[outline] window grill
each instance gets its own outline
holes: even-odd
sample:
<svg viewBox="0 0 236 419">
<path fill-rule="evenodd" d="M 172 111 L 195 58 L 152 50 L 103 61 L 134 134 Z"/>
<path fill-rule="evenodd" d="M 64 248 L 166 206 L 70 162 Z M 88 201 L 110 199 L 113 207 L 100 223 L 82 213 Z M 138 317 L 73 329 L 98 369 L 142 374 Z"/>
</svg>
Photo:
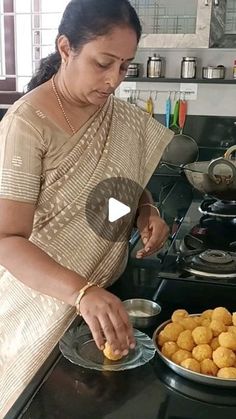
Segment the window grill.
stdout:
<svg viewBox="0 0 236 419">
<path fill-rule="evenodd" d="M 55 50 L 55 39 L 57 34 L 57 30 L 63 11 L 70 0 L 59 0 L 55 1 L 41 0 L 0 0 L 0 20 L 1 24 L 0 35 L 1 48 L 0 67 L 0 79 L 16 79 L 16 91 L 23 91 L 28 82 L 38 66 L 41 58 L 46 56 Z M 8 52 L 7 48 L 9 36 L 14 37 L 15 52 L 15 69 L 14 74 L 9 72 L 5 65 L 5 58 Z M 4 33 L 4 22 L 8 19 L 13 19 L 14 34 Z M 9 7 L 12 2 L 12 9 Z"/>
<path fill-rule="evenodd" d="M 3 1 L 1 0 L 0 3 L 0 52 L 1 50 L 0 59 L 0 77 L 1 77 L 5 74 L 6 70 L 5 65 L 5 54 L 1 53 L 5 50 L 4 43 L 4 38 L 5 40 L 4 31 L 4 26 L 3 7 Z"/>
<path fill-rule="evenodd" d="M 228 34 L 236 34 L 236 1 L 234 0 L 227 0 L 226 5 L 226 14 L 225 29 L 225 33 Z"/>
<path fill-rule="evenodd" d="M 197 6 L 198 0 L 188 0 L 188 3 L 184 0 L 130 0 L 131 3 L 140 17 L 143 28 L 143 32 L 146 34 L 172 34 L 195 33 L 196 28 Z"/>
</svg>

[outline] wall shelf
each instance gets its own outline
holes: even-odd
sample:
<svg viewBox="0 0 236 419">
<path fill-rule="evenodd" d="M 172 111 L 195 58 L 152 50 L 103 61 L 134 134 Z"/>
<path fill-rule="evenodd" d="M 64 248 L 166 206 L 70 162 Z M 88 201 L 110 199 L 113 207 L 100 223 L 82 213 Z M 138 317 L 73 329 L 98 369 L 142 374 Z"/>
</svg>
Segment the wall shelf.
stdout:
<svg viewBox="0 0 236 419">
<path fill-rule="evenodd" d="M 126 82 L 147 82 L 154 83 L 152 82 L 165 83 L 195 83 L 216 84 L 235 84 L 236 86 L 236 79 L 202 79 L 198 78 L 194 79 L 189 79 L 183 78 L 185 79 L 179 78 L 157 78 L 137 77 L 127 77 L 123 80 Z"/>
</svg>

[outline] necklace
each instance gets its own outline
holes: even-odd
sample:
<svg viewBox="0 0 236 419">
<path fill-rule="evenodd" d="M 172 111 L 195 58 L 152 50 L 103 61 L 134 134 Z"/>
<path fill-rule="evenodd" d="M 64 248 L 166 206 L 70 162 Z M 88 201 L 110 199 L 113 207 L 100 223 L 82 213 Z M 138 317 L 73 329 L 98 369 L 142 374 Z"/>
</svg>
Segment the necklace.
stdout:
<svg viewBox="0 0 236 419">
<path fill-rule="evenodd" d="M 68 125 L 72 132 L 72 134 L 75 134 L 76 130 L 75 129 L 71 123 L 68 117 L 67 116 L 63 106 L 57 90 L 55 84 L 55 80 L 54 82 L 55 74 L 51 79 L 52 88 L 57 100 L 59 106 Z"/>
</svg>

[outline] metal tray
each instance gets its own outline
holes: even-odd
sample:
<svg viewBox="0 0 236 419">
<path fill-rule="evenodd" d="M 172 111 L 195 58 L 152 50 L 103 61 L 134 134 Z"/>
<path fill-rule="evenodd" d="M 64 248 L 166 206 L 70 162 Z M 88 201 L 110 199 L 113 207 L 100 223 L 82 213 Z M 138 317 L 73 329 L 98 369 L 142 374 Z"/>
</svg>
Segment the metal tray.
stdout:
<svg viewBox="0 0 236 419">
<path fill-rule="evenodd" d="M 195 372 L 187 369 L 175 363 L 163 355 L 158 347 L 156 341 L 156 337 L 164 328 L 168 323 L 171 323 L 171 319 L 161 324 L 154 332 L 153 335 L 153 342 L 155 346 L 157 353 L 166 365 L 170 367 L 176 373 L 183 377 L 202 384 L 217 386 L 224 387 L 236 387 L 236 379 L 225 379 L 207 375 Z M 201 314 L 193 314 L 190 316 L 198 316 Z"/>
</svg>

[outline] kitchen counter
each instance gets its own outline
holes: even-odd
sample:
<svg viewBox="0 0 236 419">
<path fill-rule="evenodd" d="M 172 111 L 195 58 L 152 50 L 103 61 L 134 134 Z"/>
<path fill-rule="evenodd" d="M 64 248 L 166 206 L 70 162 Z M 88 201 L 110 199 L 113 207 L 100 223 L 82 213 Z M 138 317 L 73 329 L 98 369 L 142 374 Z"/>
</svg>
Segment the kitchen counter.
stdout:
<svg viewBox="0 0 236 419">
<path fill-rule="evenodd" d="M 134 369 L 120 372 L 101 372 L 80 367 L 71 363 L 62 356 L 57 346 L 54 351 L 41 369 L 4 419 L 137 419 L 234 419 L 236 415 L 236 406 L 235 389 L 226 389 L 197 384 L 183 378 L 171 371 L 156 355 L 148 364 Z M 162 290 L 163 282 L 158 275 L 161 265 L 161 261 L 166 252 L 165 248 L 152 257 L 145 260 L 136 260 L 135 255 L 140 242 L 135 231 L 130 244 L 130 257 L 128 265 L 124 273 L 111 290 L 123 300 L 132 297 L 140 297 L 154 299 L 158 290 Z M 177 308 L 184 308 L 191 312 L 200 312 L 207 307 L 209 294 L 217 305 L 227 303 L 227 296 L 222 300 L 223 291 L 218 288 L 217 298 L 213 299 L 215 290 L 211 287 L 211 291 L 203 285 L 188 284 L 176 281 L 174 288 L 169 288 L 168 292 L 158 292 L 158 296 L 162 308 L 157 325 L 170 318 L 171 313 Z M 159 176 L 157 184 L 152 178 L 154 194 L 158 188 L 162 188 L 162 199 L 159 206 L 171 229 L 170 239 L 178 225 L 177 221 L 181 219 L 187 209 L 192 198 L 192 192 L 187 185 L 182 183 L 182 179 L 177 177 L 167 182 L 164 175 L 162 184 Z M 153 327 L 145 332 L 151 336 L 154 331 Z M 232 294 L 232 290 L 227 291 Z"/>
<path fill-rule="evenodd" d="M 195 385 L 173 373 L 156 357 L 148 364 L 133 370 L 121 372 L 99 372 L 85 369 L 71 364 L 65 359 L 61 358 L 52 373 L 43 385 L 22 418 L 27 419 L 139 419 L 220 419 L 233 419 L 236 415 L 235 389 L 227 390 Z"/>
<path fill-rule="evenodd" d="M 130 370 L 119 372 L 102 372 L 86 369 L 71 363 L 62 356 L 57 348 L 28 388 L 26 394 L 22 395 L 5 419 L 135 419 L 220 419 L 234 419 L 236 415 L 236 406 L 235 389 L 226 389 L 197 384 L 179 376 L 172 371 L 161 361 L 157 355 L 146 365 Z M 159 286 L 158 269 L 133 266 L 131 260 L 124 274 L 113 287 L 112 291 L 123 299 L 133 296 L 148 298 L 152 298 Z M 199 312 L 206 308 L 209 290 L 197 285 L 185 294 L 182 289 L 175 289 L 173 293 L 168 292 L 167 300 L 163 297 L 161 302 L 162 308 L 159 319 L 158 324 L 170 318 L 172 311 L 178 307 L 186 308 L 190 312 Z M 151 337 L 155 328 L 146 331 Z M 216 303 L 219 304 L 222 293 L 222 290 Z M 180 281 L 181 287 L 186 286 Z M 195 297 L 197 292 L 197 302 Z"/>
<path fill-rule="evenodd" d="M 48 362 L 49 373 L 39 382 L 33 398 L 23 408 L 18 404 L 20 415 L 12 412 L 5 418 L 38 419 L 155 419 L 223 419 L 234 419 L 236 415 L 236 406 L 235 389 L 223 389 L 194 383 L 179 376 L 170 370 L 156 355 L 148 364 L 134 369 L 120 372 L 102 372 L 86 369 L 72 364 L 57 352 L 53 361 Z M 124 276 L 117 284 L 113 291 L 119 294 L 119 287 L 123 288 L 123 297 L 129 297 L 131 290 L 134 296 L 140 295 L 149 298 L 156 288 L 158 279 L 157 270 L 133 267 L 129 265 Z M 171 300 L 167 303 L 163 303 L 159 323 L 169 318 L 172 310 L 176 308 L 175 302 Z M 129 278 L 132 285 L 133 291 L 130 285 L 126 294 L 121 283 Z M 191 312 L 191 298 L 182 305 Z M 150 329 L 146 332 L 151 336 L 154 331 Z M 145 279 L 147 287 L 140 286 Z M 199 311 L 201 308 L 201 299 L 199 299 Z M 206 291 L 202 290 L 202 298 Z"/>
</svg>

